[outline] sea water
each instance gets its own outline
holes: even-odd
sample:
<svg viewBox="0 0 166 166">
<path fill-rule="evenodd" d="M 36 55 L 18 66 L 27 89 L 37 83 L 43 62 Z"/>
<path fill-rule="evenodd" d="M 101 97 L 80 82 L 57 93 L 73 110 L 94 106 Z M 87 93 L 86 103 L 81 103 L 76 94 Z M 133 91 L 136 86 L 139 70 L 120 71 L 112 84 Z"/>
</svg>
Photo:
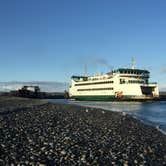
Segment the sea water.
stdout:
<svg viewBox="0 0 166 166">
<path fill-rule="evenodd" d="M 82 106 L 87 107 L 101 108 L 106 110 L 118 112 L 123 112 L 127 114 L 129 114 L 145 123 L 155 126 L 157 129 L 166 134 L 166 101 L 145 102 L 105 102 L 81 101 L 70 100 L 62 99 L 49 99 L 48 101 L 55 103 L 60 103 L 73 104 Z"/>
</svg>

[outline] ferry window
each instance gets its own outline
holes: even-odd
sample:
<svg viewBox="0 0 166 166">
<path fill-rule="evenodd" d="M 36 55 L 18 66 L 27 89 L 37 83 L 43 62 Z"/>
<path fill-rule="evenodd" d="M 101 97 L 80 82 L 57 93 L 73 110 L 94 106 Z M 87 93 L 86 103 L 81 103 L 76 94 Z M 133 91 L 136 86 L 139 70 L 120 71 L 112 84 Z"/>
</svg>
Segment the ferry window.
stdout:
<svg viewBox="0 0 166 166">
<path fill-rule="evenodd" d="M 112 86 L 111 88 L 99 88 L 87 89 L 77 89 L 77 91 L 92 91 L 105 90 L 113 90 Z"/>
<path fill-rule="evenodd" d="M 124 79 L 120 79 L 120 84 L 124 84 L 125 82 L 125 80 Z"/>
<path fill-rule="evenodd" d="M 107 81 L 103 82 L 99 82 L 87 83 L 75 84 L 75 86 L 78 86 L 89 85 L 102 84 L 115 83 L 112 81 Z"/>
</svg>

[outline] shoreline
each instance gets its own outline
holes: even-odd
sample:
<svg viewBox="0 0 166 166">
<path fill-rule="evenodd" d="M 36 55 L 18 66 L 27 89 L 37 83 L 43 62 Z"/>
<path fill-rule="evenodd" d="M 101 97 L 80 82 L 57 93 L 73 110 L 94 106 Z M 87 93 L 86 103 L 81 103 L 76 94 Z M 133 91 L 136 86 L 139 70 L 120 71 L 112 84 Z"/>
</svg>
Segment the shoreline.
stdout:
<svg viewBox="0 0 166 166">
<path fill-rule="evenodd" d="M 80 103 L 80 102 L 83 103 L 81 102 L 85 103 L 83 102 L 87 103 L 87 101 L 80 101 L 67 99 L 57 99 L 56 98 L 57 102 L 52 102 L 51 100 L 53 99 L 46 99 L 46 101 L 53 103 L 70 104 L 70 105 L 81 106 L 87 108 L 89 107 L 90 108 L 102 109 L 107 111 L 111 111 L 116 113 L 117 111 L 113 110 L 106 108 L 103 107 L 103 108 L 98 107 L 94 106 L 77 104 L 77 102 Z M 166 130 L 162 129 L 160 125 L 161 124 L 157 124 L 154 122 L 152 122 L 146 119 L 141 119 L 135 115 L 133 115 L 127 112 L 123 111 L 119 111 L 118 112 L 122 113 L 122 115 L 126 114 L 131 116 L 132 118 L 136 119 L 142 123 L 146 125 L 151 126 L 155 128 L 163 134 L 166 135 Z M 102 103 L 111 103 L 109 102 L 114 103 L 125 103 L 130 104 L 131 102 L 135 104 L 138 103 L 145 103 L 143 104 L 147 103 L 162 102 L 164 101 L 145 101 L 147 102 L 143 101 L 145 102 L 138 101 L 132 102 L 134 101 L 107 101 L 103 102 L 102 100 Z M 89 102 L 93 102 L 97 103 L 101 101 L 88 101 Z M 76 103 L 70 103 L 70 101 L 74 101 Z M 61 102 L 64 100 L 66 100 L 66 102 Z"/>
<path fill-rule="evenodd" d="M 154 127 L 144 124 L 139 120 L 134 118 L 130 115 L 116 112 L 113 112 L 97 108 L 79 106 L 46 102 L 47 101 L 10 97 L 0 97 L 0 147 L 1 151 L 0 156 L 0 165 L 14 164 L 37 165 L 41 164 L 50 165 L 60 164 L 69 165 L 116 165 L 120 164 L 133 165 L 162 165 L 166 164 L 166 136 L 160 132 Z"/>
</svg>

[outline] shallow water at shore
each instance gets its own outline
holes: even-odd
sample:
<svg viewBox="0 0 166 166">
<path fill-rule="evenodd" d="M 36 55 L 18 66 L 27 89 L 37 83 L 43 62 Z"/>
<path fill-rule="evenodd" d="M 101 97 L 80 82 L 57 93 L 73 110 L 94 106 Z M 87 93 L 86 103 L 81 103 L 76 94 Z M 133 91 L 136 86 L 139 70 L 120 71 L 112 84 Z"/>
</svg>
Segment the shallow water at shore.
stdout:
<svg viewBox="0 0 166 166">
<path fill-rule="evenodd" d="M 152 125 L 156 127 L 160 130 L 166 134 L 166 101 L 148 102 L 104 102 L 82 101 L 69 100 L 61 99 L 49 99 L 48 101 L 55 103 L 59 103 L 74 104 L 82 106 L 98 108 L 101 108 L 107 110 L 118 112 L 124 112 L 131 115 L 136 118 L 137 118 L 145 123 Z"/>
</svg>

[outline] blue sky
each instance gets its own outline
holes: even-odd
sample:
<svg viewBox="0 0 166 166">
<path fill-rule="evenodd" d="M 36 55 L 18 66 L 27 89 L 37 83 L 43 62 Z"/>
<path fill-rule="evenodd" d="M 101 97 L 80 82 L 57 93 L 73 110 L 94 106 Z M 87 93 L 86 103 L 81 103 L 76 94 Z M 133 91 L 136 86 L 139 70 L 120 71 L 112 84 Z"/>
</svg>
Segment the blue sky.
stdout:
<svg viewBox="0 0 166 166">
<path fill-rule="evenodd" d="M 128 67 L 132 57 L 134 57 L 138 68 L 142 68 L 150 70 L 153 81 L 158 81 L 161 85 L 166 85 L 166 0 L 1 0 L 0 3 L 0 76 L 0 81 L 53 81 L 69 82 L 72 74 L 83 74 L 85 64 L 89 74 L 93 74 L 108 71 L 110 66 L 115 69 L 119 67 Z"/>
</svg>

